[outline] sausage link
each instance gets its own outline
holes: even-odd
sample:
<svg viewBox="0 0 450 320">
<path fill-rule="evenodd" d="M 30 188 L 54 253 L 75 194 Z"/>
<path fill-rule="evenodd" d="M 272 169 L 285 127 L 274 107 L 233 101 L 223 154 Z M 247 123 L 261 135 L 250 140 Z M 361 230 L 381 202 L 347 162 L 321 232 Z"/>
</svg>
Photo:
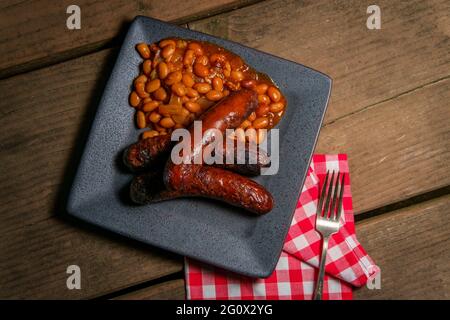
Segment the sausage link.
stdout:
<svg viewBox="0 0 450 320">
<path fill-rule="evenodd" d="M 151 138 L 143 139 L 129 146 L 123 153 L 123 163 L 133 172 L 143 172 L 152 168 L 156 164 L 165 160 L 166 160 L 173 146 L 173 143 L 170 139 L 170 135 L 163 135 L 161 136 L 156 136 Z M 249 176 L 256 176 L 261 174 L 261 169 L 271 164 L 266 153 L 258 149 L 256 155 L 252 155 L 257 159 L 257 164 L 250 164 L 250 153 L 252 152 L 246 143 L 244 154 L 244 160 L 237 150 L 236 144 L 232 150 L 234 159 L 232 164 L 226 164 L 227 154 L 230 151 L 226 149 L 226 146 L 223 147 L 224 152 L 223 157 L 223 164 L 214 164 L 214 166 L 235 172 L 241 174 Z"/>
<path fill-rule="evenodd" d="M 272 210 L 273 206 L 273 199 L 271 195 L 265 188 L 254 181 L 235 173 L 218 168 L 191 164 L 172 165 L 167 166 L 164 176 L 164 183 L 168 189 L 178 196 L 198 196 L 220 200 L 232 205 L 243 208 L 257 214 L 263 214 Z"/>
<path fill-rule="evenodd" d="M 249 179 L 232 172 L 218 168 L 184 163 L 176 165 L 169 159 L 166 165 L 163 177 L 166 188 L 170 191 L 176 191 L 181 196 L 200 196 L 220 200 L 258 214 L 268 213 L 273 207 L 273 199 L 271 195 L 264 187 Z M 201 116 L 203 133 L 210 129 L 217 129 L 223 134 L 226 129 L 235 129 L 255 110 L 258 104 L 256 93 L 246 89 L 233 93 L 210 109 Z M 214 141 L 214 135 L 207 139 L 203 139 L 197 146 L 192 139 L 192 149 L 191 160 L 202 151 L 205 146 Z M 193 128 L 191 127 L 191 137 L 193 137 Z"/>
<path fill-rule="evenodd" d="M 164 155 L 168 154 L 173 146 L 170 135 L 160 135 L 152 138 L 143 139 L 134 144 L 133 144 L 126 149 L 123 154 L 123 162 L 131 171 L 136 172 L 143 171 L 150 168 L 154 164 L 164 159 Z"/>
</svg>

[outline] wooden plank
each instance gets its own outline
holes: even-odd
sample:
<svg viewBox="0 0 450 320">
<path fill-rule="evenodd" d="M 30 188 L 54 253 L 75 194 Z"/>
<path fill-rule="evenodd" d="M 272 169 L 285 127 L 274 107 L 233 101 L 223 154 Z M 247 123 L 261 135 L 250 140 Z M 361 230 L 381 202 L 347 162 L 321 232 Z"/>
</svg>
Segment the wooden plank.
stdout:
<svg viewBox="0 0 450 320">
<path fill-rule="evenodd" d="M 14 248 L 17 241 L 16 234 L 37 235 L 34 230 L 48 222 L 49 240 L 41 241 L 42 248 L 51 247 L 54 241 L 50 235 L 60 232 L 60 224 L 54 217 L 58 203 L 71 180 L 70 176 L 74 169 L 74 146 L 83 147 L 79 142 L 82 131 L 86 131 L 86 122 L 95 110 L 107 74 L 115 57 L 113 51 L 108 50 L 48 68 L 0 81 L 0 92 L 4 98 L 0 102 L 0 155 L 2 162 L 0 169 L 1 233 L 5 239 L 2 243 L 8 248 Z M 392 100 L 371 107 L 326 126 L 321 134 L 317 152 L 349 152 L 356 212 L 361 212 L 448 184 L 450 171 L 444 159 L 448 158 L 449 149 L 449 110 L 447 106 L 450 80 L 443 80 Z M 34 277 L 33 272 L 37 270 L 45 275 L 36 280 L 38 284 L 39 294 L 45 294 L 44 288 L 61 282 L 60 275 L 40 264 L 46 252 L 35 249 L 27 259 L 29 268 L 21 273 L 25 282 Z M 81 249 L 88 258 L 91 250 L 98 251 L 107 260 L 113 253 L 99 249 L 104 245 L 97 244 L 93 235 L 91 244 L 79 249 L 68 244 L 59 254 L 66 257 L 67 263 Z M 2 258 L 12 264 L 9 269 L 20 270 L 22 246 L 15 251 L 11 251 Z M 76 244 L 86 235 L 81 228 L 78 234 L 68 235 L 65 241 L 69 244 Z M 116 267 L 117 274 L 135 264 L 125 257 Z M 99 275 L 100 289 L 111 286 L 122 287 L 121 278 L 106 284 Z M 182 265 L 167 261 L 169 267 L 160 269 L 167 273 L 180 270 Z M 135 282 L 148 280 L 148 275 L 131 272 Z M 90 269 L 95 270 L 97 261 L 87 258 Z M 117 255 L 127 257 L 128 250 L 118 250 Z M 58 293 L 63 296 L 77 293 L 63 291 Z M 23 94 L 23 84 L 32 84 L 27 86 L 27 95 Z M 0 274 L 1 281 L 7 281 L 6 274 Z M 28 289 L 24 294 L 38 294 Z M 95 292 L 81 292 L 92 297 Z M 18 284 L 15 288 L 17 295 L 21 288 Z M 156 267 L 157 276 L 163 275 Z M 25 242 L 33 240 L 24 236 Z"/>
<path fill-rule="evenodd" d="M 187 0 L 183 1 L 171 0 L 162 1 L 154 0 L 149 1 L 133 0 L 128 1 L 118 0 L 112 0 L 104 2 L 85 0 L 80 0 L 75 3 L 81 10 L 81 30 L 69 30 L 66 26 L 66 21 L 69 16 L 66 12 L 68 6 L 74 4 L 71 0 L 54 1 L 50 0 L 36 0 L 34 1 L 3 1 L 0 5 L 0 78 L 47 64 L 56 61 L 63 61 L 97 49 L 102 47 L 114 38 L 121 38 L 128 27 L 130 21 L 137 15 L 144 15 L 167 21 L 178 23 L 184 23 L 188 21 L 252 3 L 257 0 Z"/>
<path fill-rule="evenodd" d="M 381 290 L 370 290 L 366 288 L 355 291 L 355 299 L 450 299 L 450 293 L 450 214 L 450 196 L 445 196 L 387 214 L 369 219 L 357 224 L 356 228 L 359 240 L 381 268 Z"/>
<path fill-rule="evenodd" d="M 322 128 L 316 150 L 317 153 L 348 153 L 352 180 L 353 203 L 356 214 L 403 200 L 423 193 L 450 185 L 450 164 L 448 160 L 450 156 L 450 78 L 424 87 L 343 118 Z"/>
<path fill-rule="evenodd" d="M 375 2 L 381 7 L 382 30 L 367 30 L 366 25 L 366 8 L 374 2 L 369 0 L 307 1 L 286 0 L 282 1 L 274 0 L 264 2 L 238 10 L 198 21 L 189 24 L 190 29 L 204 32 L 235 41 L 317 69 L 331 76 L 334 80 L 330 103 L 325 121 L 327 123 L 380 101 L 385 100 L 423 85 L 450 76 L 450 2 L 445 0 L 420 1 L 416 0 L 406 2 L 383 0 Z"/>
<path fill-rule="evenodd" d="M 3 98 L 0 102 L 0 156 L 2 163 L 0 170 L 0 212 L 3 219 L 1 226 L 2 260 L 8 262 L 8 268 L 0 268 L 0 294 L 17 297 L 91 297 L 118 290 L 126 286 L 180 270 L 182 263 L 161 257 L 162 263 L 152 269 L 149 254 L 136 253 L 150 265 L 148 274 L 133 272 L 136 262 L 141 263 L 128 248 L 107 250 L 109 241 L 102 242 L 95 232 L 90 233 L 83 227 L 74 232 L 54 216 L 59 202 L 68 186 L 74 163 L 75 146 L 82 147 L 80 136 L 86 131 L 86 120 L 92 116 L 114 59 L 114 51 L 108 50 L 47 68 L 0 81 L 0 93 Z M 363 211 L 448 184 L 448 164 L 443 161 L 448 155 L 448 113 L 449 80 L 443 80 L 348 116 L 325 127 L 321 135 L 318 152 L 349 152 L 356 211 Z M 68 291 L 65 287 L 65 266 L 74 260 L 92 272 L 88 282 L 98 280 L 86 291 Z M 58 255 L 62 263 L 51 268 L 41 262 L 52 260 L 56 253 L 52 246 L 61 239 Z M 28 255 L 21 255 L 27 242 L 34 244 Z M 45 229 L 47 233 L 44 241 L 38 242 L 39 234 Z M 372 188 L 361 189 L 367 181 L 372 181 Z M 92 259 L 91 252 L 96 252 L 100 258 Z M 87 238 L 86 246 L 79 246 Z M 378 193 L 388 188 L 390 192 Z M 385 65 L 381 64 L 377 67 L 383 69 Z M 112 271 L 107 269 L 113 263 Z M 123 277 L 129 273 L 131 278 Z"/>
<path fill-rule="evenodd" d="M 185 284 L 183 279 L 175 280 L 169 281 L 155 285 L 142 289 L 126 294 L 117 297 L 112 300 L 185 300 Z"/>
<path fill-rule="evenodd" d="M 0 124 L 1 128 L 0 149 L 0 215 L 2 219 L 0 226 L 0 298 L 84 298 L 97 296 L 182 270 L 182 261 L 164 252 L 139 245 L 86 226 L 64 220 L 62 202 L 70 186 L 79 149 L 102 90 L 106 77 L 115 58 L 115 52 L 108 50 L 95 55 L 82 58 L 0 82 Z M 82 276 L 82 290 L 68 290 L 66 286 L 66 267 L 72 264 L 80 265 Z M 24 89 L 24 80 L 27 84 L 27 94 L 17 94 L 18 84 Z"/>
<path fill-rule="evenodd" d="M 450 209 L 450 195 L 439 198 L 361 222 L 356 225 L 359 240 L 381 268 L 381 290 L 363 288 L 354 290 L 354 299 L 450 299 L 450 271 L 447 267 L 450 263 L 450 254 L 448 250 L 450 243 L 450 217 L 448 213 Z M 184 299 L 184 280 L 175 280 L 146 288 L 115 298 L 118 299 Z"/>
</svg>

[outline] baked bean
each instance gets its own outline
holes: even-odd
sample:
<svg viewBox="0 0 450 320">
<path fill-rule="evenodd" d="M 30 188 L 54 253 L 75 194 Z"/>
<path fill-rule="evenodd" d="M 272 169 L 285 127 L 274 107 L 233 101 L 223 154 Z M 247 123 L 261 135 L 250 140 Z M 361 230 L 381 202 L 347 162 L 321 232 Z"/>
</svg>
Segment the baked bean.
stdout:
<svg viewBox="0 0 450 320">
<path fill-rule="evenodd" d="M 221 92 L 223 89 L 223 81 L 222 79 L 218 77 L 214 77 L 212 81 L 212 85 L 214 89 L 215 90 Z"/>
<path fill-rule="evenodd" d="M 265 78 L 257 80 L 259 75 L 246 65 L 241 58 L 226 51 L 197 41 L 170 38 L 161 40 L 158 44 L 150 44 L 140 43 L 135 47 L 143 59 L 140 75 L 134 79 L 133 85 L 134 89 L 129 98 L 130 105 L 139 108 L 136 112 L 136 120 L 138 127 L 145 127 L 151 122 L 153 130 L 143 132 L 141 138 L 147 138 L 162 134 L 166 134 L 176 128 L 185 128 L 200 115 L 217 101 L 233 92 L 244 88 L 251 89 L 258 93 L 258 105 L 256 109 L 239 127 L 238 135 L 245 140 L 247 131 L 251 133 L 251 138 L 260 143 L 266 138 L 261 129 L 272 128 L 279 120 L 285 108 L 286 102 L 277 87 Z"/>
<path fill-rule="evenodd" d="M 145 83 L 148 79 L 146 75 L 144 74 L 143 74 L 139 76 L 134 80 L 134 84 L 137 85 L 135 84 L 141 82 Z"/>
<path fill-rule="evenodd" d="M 151 112 L 157 108 L 159 106 L 159 102 L 157 101 L 151 101 L 144 104 L 143 105 L 142 110 L 145 112 Z"/>
<path fill-rule="evenodd" d="M 215 66 L 219 66 L 223 64 L 226 60 L 226 56 L 220 53 L 215 53 L 211 55 L 209 59 L 210 63 Z"/>
<path fill-rule="evenodd" d="M 175 45 L 171 45 L 171 44 L 164 47 L 161 53 L 161 55 L 164 59 L 168 59 L 171 58 L 175 51 Z"/>
<path fill-rule="evenodd" d="M 159 53 L 158 51 L 157 55 L 152 62 L 152 67 L 154 70 L 161 61 L 161 59 L 159 57 Z"/>
<path fill-rule="evenodd" d="M 141 100 L 141 99 L 135 91 L 131 91 L 133 92 L 131 93 L 129 98 L 129 102 L 131 106 L 136 107 L 138 106 Z"/>
<path fill-rule="evenodd" d="M 227 80 L 226 85 L 230 90 L 235 91 L 239 90 L 240 88 L 240 82 L 235 83 L 230 81 L 228 81 Z"/>
<path fill-rule="evenodd" d="M 186 89 L 186 95 L 191 98 L 195 99 L 199 97 L 199 94 L 195 89 L 188 87 Z"/>
<path fill-rule="evenodd" d="M 270 112 L 277 113 L 283 110 L 284 108 L 284 104 L 281 102 L 275 102 L 277 103 L 272 103 L 270 106 Z"/>
<path fill-rule="evenodd" d="M 206 93 L 206 95 L 207 99 L 213 101 L 217 101 L 221 99 L 222 99 L 223 96 L 221 92 L 216 90 L 212 90 Z"/>
<path fill-rule="evenodd" d="M 137 111 L 136 116 L 137 125 L 139 129 L 146 127 L 146 121 L 144 112 L 140 111 Z"/>
<path fill-rule="evenodd" d="M 153 94 L 154 98 L 158 100 L 163 101 L 167 98 L 167 94 L 164 88 L 163 87 L 159 87 Z"/>
<path fill-rule="evenodd" d="M 172 128 L 175 124 L 175 123 L 173 119 L 169 117 L 164 117 L 166 118 L 161 119 L 159 123 L 159 125 L 163 127 L 164 128 Z"/>
<path fill-rule="evenodd" d="M 179 39 L 176 42 L 176 47 L 182 49 L 186 48 L 187 44 L 187 42 L 185 40 Z"/>
<path fill-rule="evenodd" d="M 175 40 L 171 39 L 165 39 L 159 42 L 160 49 L 161 48 L 163 48 L 170 45 L 174 47 L 176 47 L 176 43 Z"/>
<path fill-rule="evenodd" d="M 188 44 L 188 49 L 189 49 L 193 50 L 196 56 L 202 56 L 203 54 L 203 49 L 201 45 L 199 43 L 195 42 L 192 42 Z"/>
<path fill-rule="evenodd" d="M 254 89 L 257 93 L 257 94 L 261 95 L 265 94 L 268 88 L 268 85 L 264 83 L 256 85 Z"/>
<path fill-rule="evenodd" d="M 149 97 L 147 97 L 143 99 L 141 104 L 143 105 L 147 103 L 152 101 L 152 99 L 149 95 Z"/>
<path fill-rule="evenodd" d="M 167 76 L 169 72 L 169 70 L 168 65 L 164 62 L 160 62 L 158 65 L 158 72 L 160 79 L 165 79 Z"/>
<path fill-rule="evenodd" d="M 207 66 L 209 61 L 208 57 L 204 55 L 203 55 L 199 57 L 198 57 L 196 61 L 196 63 L 203 64 L 201 65 Z"/>
<path fill-rule="evenodd" d="M 266 115 L 269 111 L 269 105 L 265 104 L 259 104 L 255 112 L 258 117 L 262 117 Z"/>
<path fill-rule="evenodd" d="M 251 124 L 252 123 L 248 120 L 244 120 L 240 126 L 240 128 L 243 128 L 244 129 L 250 126 Z"/>
<path fill-rule="evenodd" d="M 145 83 L 143 82 L 136 82 L 135 85 L 135 90 L 137 94 L 138 94 L 140 98 L 145 98 L 149 97 L 149 95 L 145 90 Z"/>
<path fill-rule="evenodd" d="M 252 89 L 255 88 L 256 84 L 256 80 L 250 79 L 246 79 L 248 80 L 242 80 L 241 82 L 241 86 L 248 89 Z"/>
<path fill-rule="evenodd" d="M 182 124 L 187 125 L 189 121 L 189 117 L 190 113 L 187 109 L 183 108 L 181 108 L 179 112 L 179 113 L 172 115 L 172 118 L 176 124 Z"/>
<path fill-rule="evenodd" d="M 166 117 L 169 117 L 175 114 L 178 114 L 180 111 L 182 107 L 179 105 L 171 104 L 167 104 L 165 105 L 161 104 L 160 106 L 159 104 L 158 110 L 160 114 Z"/>
<path fill-rule="evenodd" d="M 197 113 L 201 111 L 201 106 L 197 102 L 191 101 L 189 101 L 184 104 L 184 105 L 188 111 L 189 111 L 193 113 Z"/>
<path fill-rule="evenodd" d="M 173 84 L 171 88 L 172 92 L 173 92 L 178 96 L 180 97 L 185 96 L 186 92 L 186 90 L 183 84 L 179 82 Z"/>
<path fill-rule="evenodd" d="M 280 91 L 276 88 L 272 86 L 270 86 L 267 91 L 267 93 L 270 98 L 273 102 L 277 102 L 281 99 L 281 95 Z"/>
<path fill-rule="evenodd" d="M 155 130 L 149 130 L 142 133 L 142 139 L 152 138 L 159 135 L 159 132 Z"/>
<path fill-rule="evenodd" d="M 258 102 L 261 104 L 269 104 L 271 102 L 269 97 L 268 96 L 263 94 L 264 95 L 258 95 Z"/>
<path fill-rule="evenodd" d="M 243 80 L 244 79 L 244 75 L 242 71 L 240 71 L 234 70 L 236 71 L 232 71 L 230 75 L 232 79 L 233 80 L 237 82 L 239 82 Z"/>
<path fill-rule="evenodd" d="M 231 64 L 227 61 L 226 60 L 223 72 L 226 77 L 230 77 L 231 71 Z"/>
<path fill-rule="evenodd" d="M 166 128 L 162 127 L 159 123 L 155 123 L 152 125 L 154 129 L 156 129 L 159 133 L 161 135 L 166 134 Z"/>
<path fill-rule="evenodd" d="M 195 63 L 193 69 L 195 74 L 200 77 L 205 77 L 209 75 L 209 71 L 208 67 L 199 63 Z"/>
<path fill-rule="evenodd" d="M 174 71 L 169 74 L 165 80 L 165 83 L 168 85 L 172 85 L 176 83 L 181 81 L 183 76 L 181 71 Z"/>
<path fill-rule="evenodd" d="M 153 112 L 152 111 L 148 117 L 149 120 L 153 123 L 158 123 L 160 121 L 161 117 L 161 116 L 158 112 L 154 111 Z"/>
<path fill-rule="evenodd" d="M 253 121 L 252 126 L 256 129 L 266 128 L 268 125 L 269 121 L 267 117 L 259 117 Z"/>
<path fill-rule="evenodd" d="M 194 50 L 187 50 L 185 53 L 184 57 L 183 62 L 185 65 L 192 65 L 193 62 L 195 57 L 195 53 Z"/>
<path fill-rule="evenodd" d="M 147 44 L 143 43 L 139 43 L 136 48 L 137 48 L 137 50 L 143 59 L 149 59 L 151 55 L 150 50 Z"/>
<path fill-rule="evenodd" d="M 182 81 L 185 86 L 190 88 L 191 87 L 195 84 L 195 82 L 193 78 L 192 74 L 188 73 L 184 73 L 183 75 L 182 73 Z"/>
<path fill-rule="evenodd" d="M 161 87 L 161 83 L 159 79 L 155 79 L 148 82 L 147 82 L 145 90 L 150 93 L 154 92 Z"/>
<path fill-rule="evenodd" d="M 198 91 L 197 92 L 201 94 L 205 94 L 209 92 L 211 90 L 211 86 L 210 84 L 205 82 L 206 83 L 197 83 L 194 85 L 194 89 Z"/>
<path fill-rule="evenodd" d="M 176 71 L 181 71 L 179 70 L 183 69 L 183 64 L 180 62 L 167 62 L 167 68 L 169 69 L 169 73 Z"/>
<path fill-rule="evenodd" d="M 149 75 L 150 75 L 152 68 L 152 64 L 151 60 L 145 60 L 142 65 L 142 67 L 144 74 Z"/>
</svg>

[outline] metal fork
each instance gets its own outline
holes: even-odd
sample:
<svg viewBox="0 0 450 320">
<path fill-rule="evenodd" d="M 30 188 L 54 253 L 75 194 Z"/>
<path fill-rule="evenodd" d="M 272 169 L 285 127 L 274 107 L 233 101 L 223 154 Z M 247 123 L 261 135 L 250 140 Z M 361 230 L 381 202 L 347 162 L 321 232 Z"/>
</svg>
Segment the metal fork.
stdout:
<svg viewBox="0 0 450 320">
<path fill-rule="evenodd" d="M 338 231 L 340 227 L 339 221 L 342 213 L 342 205 L 344 185 L 345 173 L 341 175 L 338 171 L 335 184 L 334 181 L 335 172 L 333 171 L 331 175 L 331 179 L 328 185 L 328 180 L 330 175 L 328 171 L 323 185 L 320 191 L 320 195 L 317 208 L 316 217 L 316 229 L 322 236 L 323 241 L 321 258 L 319 268 L 319 273 L 314 293 L 313 300 L 322 300 L 323 283 L 325 268 L 326 256 L 328 248 L 328 244 L 330 237 Z M 340 182 L 339 180 L 340 174 L 342 178 Z M 325 197 L 326 198 L 324 206 L 323 204 Z M 328 186 L 328 192 L 327 189 L 327 184 Z"/>
</svg>

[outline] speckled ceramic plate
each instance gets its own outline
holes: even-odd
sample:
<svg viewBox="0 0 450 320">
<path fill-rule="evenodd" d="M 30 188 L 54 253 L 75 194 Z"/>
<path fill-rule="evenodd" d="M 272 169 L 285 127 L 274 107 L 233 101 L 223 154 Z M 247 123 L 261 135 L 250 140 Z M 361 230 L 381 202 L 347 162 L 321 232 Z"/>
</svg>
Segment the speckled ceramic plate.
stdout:
<svg viewBox="0 0 450 320">
<path fill-rule="evenodd" d="M 68 200 L 67 207 L 69 214 L 122 235 L 238 273 L 254 277 L 268 277 L 275 267 L 296 206 L 325 112 L 331 87 L 331 80 L 326 75 L 301 65 L 225 40 L 145 17 L 136 17 L 129 29 L 104 92 L 90 132 Z M 139 133 L 133 122 L 134 111 L 128 104 L 130 85 L 138 73 L 141 60 L 135 49 L 135 45 L 140 42 L 151 43 L 170 36 L 210 41 L 226 48 L 241 56 L 245 61 L 258 70 L 268 74 L 280 87 L 288 100 L 288 108 L 282 120 L 277 127 L 280 131 L 280 168 L 277 174 L 272 176 L 260 176 L 255 179 L 271 192 L 276 203 L 271 213 L 257 217 L 242 210 L 211 200 L 194 198 L 173 200 L 146 206 L 135 206 L 127 202 L 123 195 L 133 177 L 121 168 L 117 159 L 126 146 L 136 141 Z"/>
</svg>

